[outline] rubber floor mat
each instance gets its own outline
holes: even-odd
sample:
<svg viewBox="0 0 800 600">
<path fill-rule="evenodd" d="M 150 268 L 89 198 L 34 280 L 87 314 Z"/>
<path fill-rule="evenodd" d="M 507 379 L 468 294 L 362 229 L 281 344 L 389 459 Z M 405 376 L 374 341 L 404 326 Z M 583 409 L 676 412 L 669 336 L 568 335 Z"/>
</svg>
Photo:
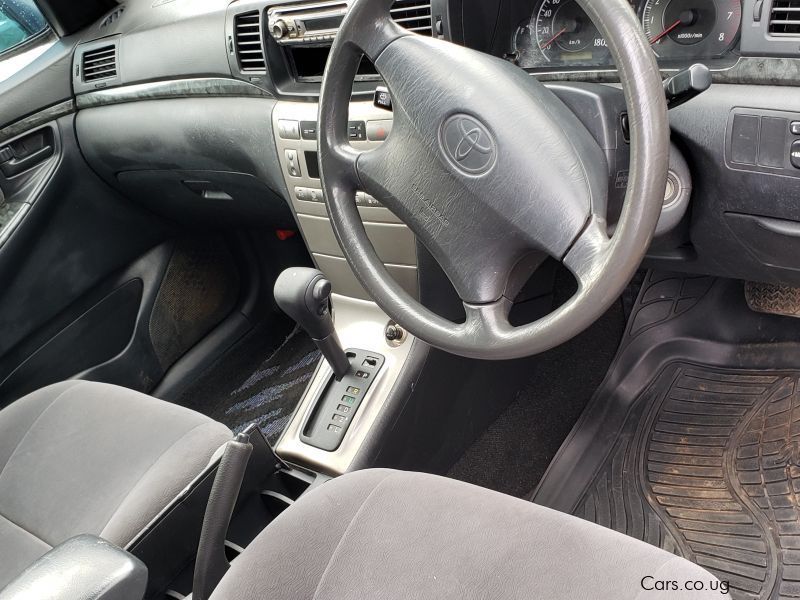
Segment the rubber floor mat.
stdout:
<svg viewBox="0 0 800 600">
<path fill-rule="evenodd" d="M 745 597 L 771 597 L 771 590 L 777 590 L 780 597 L 800 597 L 800 401 L 796 373 L 779 374 L 712 369 L 688 364 L 676 364 L 664 370 L 647 393 L 639 410 L 633 412 L 615 448 L 574 514 L 682 555 L 713 572 Z"/>
<path fill-rule="evenodd" d="M 797 319 L 755 313 L 746 306 L 743 283 L 705 278 L 650 273 L 628 324 L 625 340 L 604 383 L 560 450 L 532 498 L 535 502 L 568 512 L 660 547 L 699 564 L 730 585 L 733 598 L 800 598 L 800 346 Z"/>
</svg>

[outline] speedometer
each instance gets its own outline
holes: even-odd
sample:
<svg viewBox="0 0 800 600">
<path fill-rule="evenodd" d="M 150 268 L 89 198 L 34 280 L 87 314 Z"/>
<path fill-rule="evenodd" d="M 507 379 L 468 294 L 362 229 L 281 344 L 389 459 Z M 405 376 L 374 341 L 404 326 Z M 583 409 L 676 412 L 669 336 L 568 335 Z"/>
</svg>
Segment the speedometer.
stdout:
<svg viewBox="0 0 800 600">
<path fill-rule="evenodd" d="M 580 6 L 575 0 L 543 0 L 535 19 L 535 32 L 536 42 L 543 56 L 550 62 L 588 64 L 604 63 L 609 54 L 605 40 Z"/>
<path fill-rule="evenodd" d="M 677 60 L 702 56 L 710 58 L 721 56 L 731 48 L 735 42 L 740 28 L 742 16 L 741 0 L 645 0 L 642 11 L 642 21 L 645 32 L 655 52 L 659 58 L 667 60 Z"/>
</svg>

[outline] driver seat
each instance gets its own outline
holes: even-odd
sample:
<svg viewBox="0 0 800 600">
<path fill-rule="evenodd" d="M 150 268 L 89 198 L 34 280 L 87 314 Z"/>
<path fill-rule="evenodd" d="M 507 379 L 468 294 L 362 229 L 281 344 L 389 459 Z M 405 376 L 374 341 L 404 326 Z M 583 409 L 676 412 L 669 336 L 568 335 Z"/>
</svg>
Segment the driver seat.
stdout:
<svg viewBox="0 0 800 600">
<path fill-rule="evenodd" d="M 617 600 L 662 598 L 696 600 L 729 598 L 724 585 L 697 565 L 655 547 L 572 516 L 468 484 L 431 475 L 383 470 L 367 470 L 340 477 L 315 489 L 275 519 L 234 562 L 210 600 L 261 600 L 269 597 L 284 600 L 453 600 L 478 599 Z M 659 582 L 675 582 L 678 589 L 661 592 Z"/>
</svg>

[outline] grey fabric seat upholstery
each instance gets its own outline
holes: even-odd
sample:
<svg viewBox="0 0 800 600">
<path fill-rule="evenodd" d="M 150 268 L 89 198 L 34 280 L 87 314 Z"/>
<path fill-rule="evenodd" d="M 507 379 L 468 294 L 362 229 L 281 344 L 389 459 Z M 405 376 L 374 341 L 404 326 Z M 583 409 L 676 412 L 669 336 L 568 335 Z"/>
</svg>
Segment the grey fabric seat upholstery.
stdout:
<svg viewBox="0 0 800 600">
<path fill-rule="evenodd" d="M 212 600 L 251 600 L 277 597 L 283 600 L 483 599 L 612 600 L 663 598 L 695 600 L 729 598 L 725 594 L 707 589 L 717 579 L 696 565 L 654 547 L 580 519 L 467 484 L 429 475 L 378 470 L 350 474 L 320 486 L 283 513 L 238 557 L 212 596 Z M 650 576 L 644 586 L 653 587 L 656 580 L 705 582 L 706 591 L 663 592 L 643 590 L 642 579 Z"/>
<path fill-rule="evenodd" d="M 72 381 L 56 384 L 33 393 L 0 411 L 0 589 L 52 547 L 78 534 L 93 534 L 124 547 L 204 469 L 213 455 L 233 435 L 226 427 L 190 410 L 118 387 L 102 384 Z"/>
</svg>

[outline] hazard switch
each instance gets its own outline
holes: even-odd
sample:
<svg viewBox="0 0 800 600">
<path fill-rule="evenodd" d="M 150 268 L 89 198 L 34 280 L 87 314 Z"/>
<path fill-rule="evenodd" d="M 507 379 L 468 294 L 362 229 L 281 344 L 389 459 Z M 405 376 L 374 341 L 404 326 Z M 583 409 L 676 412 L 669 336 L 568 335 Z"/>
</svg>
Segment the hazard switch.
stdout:
<svg viewBox="0 0 800 600">
<path fill-rule="evenodd" d="M 393 124 L 393 120 L 380 120 L 378 121 L 369 121 L 367 124 L 367 139 L 370 141 L 384 141 L 391 132 Z"/>
</svg>

